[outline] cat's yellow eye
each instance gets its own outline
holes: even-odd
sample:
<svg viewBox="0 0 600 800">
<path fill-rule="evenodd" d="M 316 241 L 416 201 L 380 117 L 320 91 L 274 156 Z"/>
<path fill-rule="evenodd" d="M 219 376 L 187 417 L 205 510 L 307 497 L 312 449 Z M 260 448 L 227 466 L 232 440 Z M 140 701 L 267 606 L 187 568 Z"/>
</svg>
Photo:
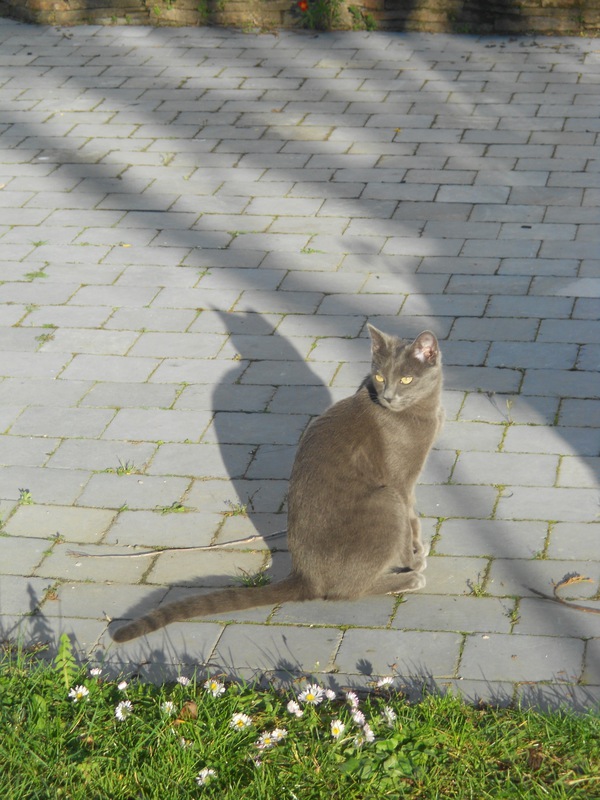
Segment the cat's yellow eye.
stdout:
<svg viewBox="0 0 600 800">
<path fill-rule="evenodd" d="M 377 382 L 382 383 L 384 382 L 384 376 L 379 373 L 375 373 L 374 377 Z"/>
<path fill-rule="evenodd" d="M 405 376 L 400 378 L 401 383 L 405 385 L 409 384 L 413 381 L 413 377 L 411 376 Z"/>
</svg>

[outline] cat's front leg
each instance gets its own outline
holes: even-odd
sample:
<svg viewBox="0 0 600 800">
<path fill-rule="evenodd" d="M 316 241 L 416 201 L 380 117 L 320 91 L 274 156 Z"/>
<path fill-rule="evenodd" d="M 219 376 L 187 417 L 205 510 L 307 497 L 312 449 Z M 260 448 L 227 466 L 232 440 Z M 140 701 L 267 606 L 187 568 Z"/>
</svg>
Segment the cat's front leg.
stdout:
<svg viewBox="0 0 600 800">
<path fill-rule="evenodd" d="M 417 572 L 422 572 L 427 567 L 427 559 L 430 549 L 430 542 L 424 544 L 421 537 L 421 527 L 419 519 L 416 515 L 412 515 L 410 519 L 411 529 L 411 540 L 413 555 L 413 560 L 410 568 Z"/>
</svg>

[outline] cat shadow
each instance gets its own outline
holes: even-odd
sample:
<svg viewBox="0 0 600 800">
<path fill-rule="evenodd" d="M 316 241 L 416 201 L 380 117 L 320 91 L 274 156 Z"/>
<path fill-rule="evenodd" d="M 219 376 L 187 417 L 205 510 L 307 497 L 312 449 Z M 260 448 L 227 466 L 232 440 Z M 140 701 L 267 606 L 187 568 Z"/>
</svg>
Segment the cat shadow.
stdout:
<svg viewBox="0 0 600 800">
<path fill-rule="evenodd" d="M 213 425 L 203 439 L 218 443 L 221 457 L 235 501 L 228 501 L 224 514 L 224 522 L 219 531 L 217 541 L 221 543 L 254 535 L 264 537 L 286 528 L 286 503 L 288 483 L 299 440 L 311 419 L 324 411 L 332 402 L 331 392 L 304 359 L 312 340 L 305 339 L 306 353 L 301 353 L 259 313 L 250 310 L 239 313 L 215 312 L 230 335 L 227 345 L 233 366 L 216 385 L 212 395 Z M 273 540 L 278 550 L 286 546 L 285 536 Z"/>
<path fill-rule="evenodd" d="M 305 360 L 305 356 L 261 315 L 253 310 L 228 313 L 216 309 L 206 313 L 215 314 L 229 337 L 220 358 L 231 358 L 231 365 L 212 390 L 211 403 L 213 419 L 201 442 L 218 446 L 221 464 L 213 463 L 214 478 L 196 480 L 188 498 L 192 505 L 205 505 L 222 517 L 210 544 L 222 544 L 256 536 L 250 544 L 218 550 L 185 554 L 186 561 L 191 558 L 209 567 L 200 574 L 190 575 L 190 571 L 168 587 L 152 591 L 119 617 L 119 622 L 141 616 L 159 605 L 181 599 L 187 595 L 217 591 L 225 587 L 239 585 L 239 579 L 265 572 L 272 583 L 289 574 L 291 564 L 286 541 L 286 499 L 289 477 L 299 440 L 308 423 L 332 403 L 331 393 Z M 233 612 L 209 618 L 204 616 L 200 621 L 263 619 L 270 613 L 266 606 L 243 612 Z M 307 354 L 313 339 L 305 338 Z"/>
</svg>

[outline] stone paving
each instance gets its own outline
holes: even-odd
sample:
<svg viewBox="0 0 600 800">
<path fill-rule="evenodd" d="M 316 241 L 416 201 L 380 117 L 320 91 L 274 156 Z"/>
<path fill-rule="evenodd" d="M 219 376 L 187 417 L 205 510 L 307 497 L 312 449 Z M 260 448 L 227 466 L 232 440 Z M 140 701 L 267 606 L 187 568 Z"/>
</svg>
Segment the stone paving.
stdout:
<svg viewBox="0 0 600 800">
<path fill-rule="evenodd" d="M 568 609 L 541 597 L 568 573 L 592 579 L 566 591 L 599 612 L 599 525 L 600 204 L 599 147 L 600 42 L 582 38 L 496 38 L 368 32 L 249 34 L 226 29 L 124 27 L 38 28 L 0 20 L 0 464 L 0 632 L 4 638 L 55 643 L 62 632 L 70 634 L 80 657 L 150 679 L 200 671 L 281 681 L 312 675 L 331 687 L 369 687 L 378 676 L 391 675 L 413 695 L 423 686 L 460 692 L 465 698 L 589 709 L 600 701 L 600 615 Z M 275 578 L 289 569 L 284 539 L 230 550 L 166 552 L 118 559 L 158 548 L 195 546 L 284 530 L 286 485 L 297 441 L 312 416 L 357 388 L 370 360 L 366 321 L 408 338 L 429 327 L 440 337 L 444 356 L 447 423 L 422 476 L 417 502 L 432 549 L 425 590 L 401 599 L 384 596 L 353 603 L 294 603 L 183 623 L 117 648 L 108 635 L 109 623 L 200 588 L 229 585 L 266 567 Z"/>
</svg>

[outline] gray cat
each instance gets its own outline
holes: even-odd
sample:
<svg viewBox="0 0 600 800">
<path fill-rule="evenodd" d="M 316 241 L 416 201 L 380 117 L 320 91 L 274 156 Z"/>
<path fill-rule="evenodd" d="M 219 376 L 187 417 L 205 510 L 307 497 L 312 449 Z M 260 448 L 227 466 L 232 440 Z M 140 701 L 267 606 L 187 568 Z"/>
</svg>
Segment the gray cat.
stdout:
<svg viewBox="0 0 600 800">
<path fill-rule="evenodd" d="M 414 509 L 416 482 L 435 438 L 443 424 L 444 414 L 440 404 L 442 381 L 441 356 L 435 335 L 427 330 L 408 344 L 369 325 L 373 367 L 355 394 L 336 403 L 309 425 L 299 444 L 290 479 L 288 501 L 288 545 L 292 560 L 291 575 L 276 584 L 252 588 L 232 588 L 173 602 L 115 630 L 112 639 L 121 643 L 158 629 L 174 621 L 287 602 L 316 599 L 350 600 L 369 595 L 402 593 L 423 588 L 427 551 L 421 540 L 419 520 Z"/>
</svg>

